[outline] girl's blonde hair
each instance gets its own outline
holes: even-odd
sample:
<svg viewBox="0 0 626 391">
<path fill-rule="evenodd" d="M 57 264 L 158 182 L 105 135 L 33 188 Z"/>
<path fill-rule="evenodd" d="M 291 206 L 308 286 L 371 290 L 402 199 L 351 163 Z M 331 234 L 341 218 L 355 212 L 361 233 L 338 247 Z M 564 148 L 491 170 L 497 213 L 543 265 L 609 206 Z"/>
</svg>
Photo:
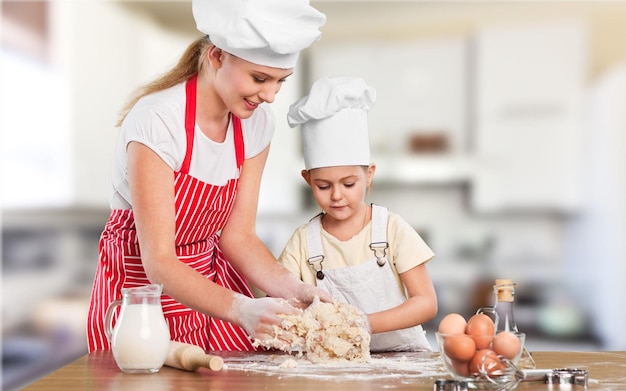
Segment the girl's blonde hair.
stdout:
<svg viewBox="0 0 626 391">
<path fill-rule="evenodd" d="M 172 69 L 146 85 L 137 89 L 125 106 L 120 111 L 119 118 L 115 127 L 121 126 L 126 117 L 135 104 L 144 96 L 163 90 L 188 80 L 194 75 L 200 72 L 204 69 L 208 51 L 213 45 L 208 36 L 205 36 L 193 42 L 185 51 L 177 63 Z"/>
</svg>

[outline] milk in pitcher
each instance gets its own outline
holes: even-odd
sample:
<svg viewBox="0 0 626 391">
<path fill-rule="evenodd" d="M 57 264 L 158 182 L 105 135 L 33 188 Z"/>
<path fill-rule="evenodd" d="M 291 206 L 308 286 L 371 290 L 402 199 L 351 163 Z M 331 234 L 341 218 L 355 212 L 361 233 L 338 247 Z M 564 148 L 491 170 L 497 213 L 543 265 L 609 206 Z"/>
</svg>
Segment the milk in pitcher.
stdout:
<svg viewBox="0 0 626 391">
<path fill-rule="evenodd" d="M 105 316 L 105 331 L 110 341 L 113 354 L 118 367 L 124 372 L 137 373 L 157 373 L 164 364 L 168 352 L 170 340 L 169 328 L 165 320 L 162 309 L 160 299 L 162 292 L 162 284 L 151 284 L 145 286 L 122 288 L 122 299 L 117 299 L 110 303 Z M 113 328 L 114 315 L 119 306 L 119 315 Z"/>
<path fill-rule="evenodd" d="M 161 305 L 132 304 L 123 307 L 120 316 L 124 321 L 114 330 L 112 343 L 114 356 L 119 366 L 126 372 L 141 371 L 152 368 L 157 369 L 161 368 L 166 358 L 169 346 L 169 329 L 163 318 Z"/>
</svg>

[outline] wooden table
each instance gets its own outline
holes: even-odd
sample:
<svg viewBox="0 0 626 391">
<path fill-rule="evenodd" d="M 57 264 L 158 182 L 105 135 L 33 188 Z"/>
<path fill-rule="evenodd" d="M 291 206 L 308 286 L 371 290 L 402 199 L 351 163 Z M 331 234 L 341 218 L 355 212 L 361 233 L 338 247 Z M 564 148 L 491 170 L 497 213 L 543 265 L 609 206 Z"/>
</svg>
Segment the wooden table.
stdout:
<svg viewBox="0 0 626 391">
<path fill-rule="evenodd" d="M 27 386 L 24 390 L 30 391 L 43 390 L 49 391 L 60 390 L 66 391 L 79 390 L 114 390 L 118 391 L 135 390 L 166 391 L 183 390 L 300 390 L 344 391 L 359 390 L 433 390 L 434 380 L 450 378 L 443 372 L 421 376 L 419 370 L 407 370 L 406 368 L 418 368 L 421 362 L 430 362 L 433 369 L 438 361 L 438 353 L 418 353 L 424 356 L 394 356 L 405 369 L 393 370 L 380 365 L 374 360 L 367 369 L 347 370 L 337 367 L 331 370 L 327 366 L 315 367 L 313 363 L 304 367 L 286 368 L 277 364 L 289 357 L 272 355 L 274 370 L 267 370 L 268 361 L 260 366 L 254 361 L 259 353 L 247 353 L 247 363 L 245 355 L 226 352 L 216 353 L 224 356 L 226 365 L 224 370 L 215 372 L 202 368 L 195 372 L 190 372 L 164 367 L 156 374 L 126 374 L 119 371 L 110 351 L 98 351 L 85 356 Z M 533 356 L 539 368 L 553 369 L 558 368 L 572 368 L 587 369 L 589 375 L 588 390 L 626 390 L 626 352 L 534 352 Z M 518 390 L 585 390 L 584 386 L 548 385 L 540 381 L 519 383 Z M 359 370 L 366 371 L 360 375 Z"/>
</svg>

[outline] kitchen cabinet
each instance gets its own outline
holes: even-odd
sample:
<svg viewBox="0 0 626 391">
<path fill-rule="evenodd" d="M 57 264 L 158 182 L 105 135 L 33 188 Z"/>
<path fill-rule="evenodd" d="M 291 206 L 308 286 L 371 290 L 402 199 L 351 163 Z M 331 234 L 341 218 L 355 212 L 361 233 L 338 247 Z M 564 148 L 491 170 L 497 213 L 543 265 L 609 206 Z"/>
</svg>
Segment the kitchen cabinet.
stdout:
<svg viewBox="0 0 626 391">
<path fill-rule="evenodd" d="M 486 28 L 475 33 L 474 50 L 472 101 L 474 117 L 475 153 L 478 169 L 472 183 L 472 206 L 476 211 L 489 212 L 543 210 L 572 213 L 580 208 L 582 201 L 583 146 L 582 141 L 586 71 L 586 29 L 584 23 L 575 20 L 543 24 Z"/>
<path fill-rule="evenodd" d="M 565 227 L 564 244 L 564 265 L 567 272 L 567 283 L 575 294 L 578 303 L 589 312 L 594 322 L 594 329 L 602 338 L 604 348 L 613 350 L 626 349 L 626 312 L 621 304 L 626 296 L 626 286 L 623 281 L 626 274 L 626 243 L 623 237 L 626 227 L 626 158 L 624 153 L 626 143 L 626 61 L 608 71 L 595 81 L 591 87 L 589 103 L 591 113 L 588 125 L 591 130 L 586 138 L 586 153 L 590 158 L 586 191 L 586 206 L 584 212 L 571 218 Z"/>
<path fill-rule="evenodd" d="M 392 40 L 381 42 L 332 42 L 326 45 L 323 40 L 311 48 L 308 60 L 309 78 L 306 82 L 307 88 L 316 79 L 323 76 L 346 75 L 361 77 L 376 90 L 376 102 L 368 114 L 372 160 L 378 164 L 377 180 L 392 182 L 427 183 L 456 181 L 466 177 L 465 166 L 457 164 L 467 153 L 466 84 L 467 43 L 463 37 L 424 40 Z M 411 140 L 420 137 L 438 139 L 444 144 L 435 152 L 419 154 L 411 151 Z"/>
<path fill-rule="evenodd" d="M 470 156 L 466 154 L 457 154 L 450 156 L 441 156 L 437 155 L 425 156 L 412 155 L 395 157 L 386 155 L 372 159 L 377 165 L 375 181 L 393 185 L 412 185 L 416 184 L 433 185 L 444 185 L 465 183 L 471 180 L 473 175 L 474 163 L 474 159 Z"/>
<path fill-rule="evenodd" d="M 309 82 L 323 75 L 349 74 L 362 77 L 377 90 L 377 100 L 369 115 L 372 160 L 378 164 L 377 180 L 388 183 L 421 185 L 468 183 L 472 210 L 479 212 L 541 211 L 558 212 L 574 212 L 582 206 L 582 194 L 584 97 L 586 77 L 586 24 L 578 21 L 552 22 L 545 24 L 533 24 L 497 26 L 477 30 L 471 37 L 375 42 L 321 42 L 312 49 L 309 61 Z M 410 149 L 412 136 L 433 134 L 445 136 L 446 148 L 436 153 L 416 153 Z"/>
<path fill-rule="evenodd" d="M 15 300 L 6 300 L 2 303 L 3 325 L 5 333 L 17 331 L 34 318 L 36 306 L 42 301 L 69 294 L 88 295 L 91 289 L 98 258 L 98 241 L 109 214 L 109 209 L 56 209 L 18 210 L 3 210 L 2 243 L 2 295 L 7 298 L 19 298 Z"/>
</svg>

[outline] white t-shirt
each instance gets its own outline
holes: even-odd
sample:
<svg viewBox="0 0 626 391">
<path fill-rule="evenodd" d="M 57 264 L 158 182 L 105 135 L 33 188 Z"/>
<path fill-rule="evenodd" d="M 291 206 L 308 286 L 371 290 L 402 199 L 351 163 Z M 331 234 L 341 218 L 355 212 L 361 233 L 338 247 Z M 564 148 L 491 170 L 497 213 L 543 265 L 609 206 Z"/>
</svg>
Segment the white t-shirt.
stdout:
<svg viewBox="0 0 626 391">
<path fill-rule="evenodd" d="M 112 181 L 110 204 L 112 209 L 132 209 L 128 179 L 128 163 L 126 149 L 130 141 L 137 141 L 147 146 L 160 156 L 166 164 L 176 171 L 180 170 L 186 153 L 185 112 L 186 99 L 184 82 L 173 87 L 142 98 L 132 109 L 122 124 L 115 151 L 111 177 Z M 224 142 L 218 143 L 207 138 L 196 124 L 192 156 L 190 164 L 189 174 L 201 181 L 215 185 L 223 185 L 232 178 L 236 178 L 238 174 L 234 144 L 233 125 L 231 120 Z M 241 120 L 246 159 L 256 156 L 270 144 L 275 128 L 275 118 L 270 106 L 264 103 L 258 106 L 251 117 Z"/>
</svg>

